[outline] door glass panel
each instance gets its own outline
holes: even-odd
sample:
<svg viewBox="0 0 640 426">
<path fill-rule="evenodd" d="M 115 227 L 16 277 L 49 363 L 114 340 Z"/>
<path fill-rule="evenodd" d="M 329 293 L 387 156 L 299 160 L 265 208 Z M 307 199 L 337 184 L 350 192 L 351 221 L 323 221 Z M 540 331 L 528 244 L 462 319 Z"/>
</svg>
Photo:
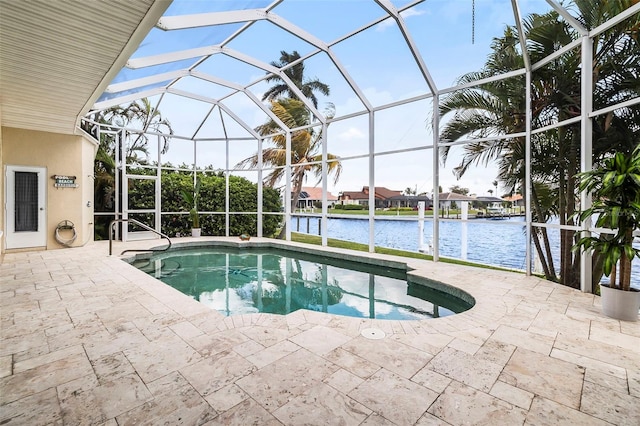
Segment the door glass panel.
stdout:
<svg viewBox="0 0 640 426">
<path fill-rule="evenodd" d="M 15 232 L 38 232 L 38 174 L 34 172 L 15 172 Z"/>
</svg>

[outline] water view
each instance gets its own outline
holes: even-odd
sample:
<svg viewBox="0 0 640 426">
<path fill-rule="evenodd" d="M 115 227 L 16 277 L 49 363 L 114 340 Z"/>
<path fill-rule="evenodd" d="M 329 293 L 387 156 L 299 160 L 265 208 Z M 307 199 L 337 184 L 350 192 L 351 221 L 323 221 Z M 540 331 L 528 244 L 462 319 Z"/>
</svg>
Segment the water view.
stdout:
<svg viewBox="0 0 640 426">
<path fill-rule="evenodd" d="M 202 303 L 226 315 L 248 314 L 261 312 L 283 314 L 305 309 L 353 317 L 387 319 L 421 319 L 451 315 L 471 308 L 469 304 L 444 293 L 418 284 L 408 283 L 406 273 L 402 271 L 309 256 L 276 251 L 200 248 L 158 254 L 150 260 L 139 260 L 134 265 Z"/>
<path fill-rule="evenodd" d="M 458 220 L 440 221 L 440 256 L 466 260 L 484 264 L 522 270 L 526 269 L 525 258 L 526 239 L 524 231 L 524 217 L 512 217 L 507 219 L 486 221 L 472 220 L 465 223 Z M 376 218 L 374 240 L 376 246 L 412 251 L 419 251 L 419 229 L 417 220 L 393 220 Z M 343 240 L 367 244 L 369 237 L 369 227 L 367 219 L 328 218 L 328 237 Z M 548 232 L 552 247 L 552 251 L 556 267 L 559 267 L 560 249 L 559 230 L 549 228 Z M 423 239 L 425 246 L 433 242 L 432 219 L 425 219 Z M 632 271 L 632 285 L 640 288 L 640 261 L 635 258 Z M 292 221 L 292 229 L 297 232 L 307 233 L 307 217 L 301 217 L 299 226 L 297 216 Z M 309 219 L 309 233 L 317 235 L 319 218 L 313 217 Z"/>
</svg>

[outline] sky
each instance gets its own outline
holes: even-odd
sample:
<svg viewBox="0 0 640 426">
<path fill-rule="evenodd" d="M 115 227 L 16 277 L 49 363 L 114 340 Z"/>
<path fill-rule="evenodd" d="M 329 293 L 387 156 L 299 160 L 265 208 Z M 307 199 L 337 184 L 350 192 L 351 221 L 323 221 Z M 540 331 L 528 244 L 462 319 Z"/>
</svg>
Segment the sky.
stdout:
<svg viewBox="0 0 640 426">
<path fill-rule="evenodd" d="M 510 0 L 427 0 L 402 13 L 411 37 L 438 89 L 454 86 L 457 79 L 464 74 L 481 68 L 490 52 L 491 39 L 501 35 L 506 25 L 515 24 Z M 431 93 L 394 20 L 387 20 L 331 47 L 338 60 L 372 105 L 377 107 Z M 428 193 L 433 190 L 433 151 L 420 148 L 433 143 L 431 124 L 434 104 L 430 98 L 383 110 L 374 115 L 375 152 L 383 153 L 375 158 L 375 185 L 397 190 L 409 188 Z M 384 11 L 371 0 L 285 0 L 272 11 L 326 43 L 330 43 L 384 15 Z M 342 191 L 359 190 L 368 183 L 369 124 L 367 114 L 329 124 L 328 132 L 328 152 L 344 158 L 339 182 L 328 181 L 328 190 L 336 195 Z M 210 104 L 167 93 L 157 108 L 168 118 L 176 134 L 198 138 L 247 137 L 248 133 L 217 108 L 212 111 Z M 267 22 L 257 22 L 229 43 L 228 48 L 267 63 L 279 59 L 280 51 L 297 51 L 303 56 L 316 50 L 314 46 Z M 319 96 L 319 111 L 324 110 L 329 102 L 335 105 L 336 118 L 364 111 L 363 105 L 328 56 L 321 52 L 305 61 L 306 78 L 317 78 L 330 86 L 330 96 Z M 206 28 L 163 32 L 155 28 L 132 57 L 138 58 L 179 49 L 208 46 L 222 40 L 224 30 L 217 34 Z M 252 128 L 266 122 L 266 115 L 245 95 L 239 94 L 226 98 L 230 89 L 192 77 L 186 77 L 173 87 L 213 99 L 224 98 L 224 104 Z M 485 195 L 495 190 L 492 182 L 498 177 L 493 164 L 471 168 L 459 181 L 451 172 L 461 157 L 462 147 L 454 147 L 447 162 L 439 172 L 440 185 L 446 193 L 452 185 L 459 185 L 478 195 Z M 263 70 L 218 53 L 197 66 L 196 70 L 243 86 L 266 75 Z M 200 141 L 198 145 L 198 165 L 225 168 L 225 141 Z M 176 0 L 166 15 L 213 11 L 211 7 L 226 7 L 233 2 L 206 2 L 195 0 Z M 176 164 L 193 162 L 193 142 L 174 139 L 162 161 Z M 257 152 L 257 142 L 247 140 L 231 140 L 229 144 L 229 167 Z M 184 67 L 186 63 L 176 62 L 159 69 L 145 69 L 122 72 L 115 80 L 120 81 Z M 522 14 L 547 11 L 551 8 L 542 0 L 520 0 Z M 252 86 L 250 90 L 258 99 L 271 85 L 263 82 Z M 256 182 L 257 172 L 234 171 Z M 313 187 L 318 181 L 311 175 L 306 184 Z M 392 1 L 397 8 L 407 4 L 406 0 Z M 412 149 L 408 152 L 391 153 L 402 149 Z M 149 98 L 156 105 L 159 96 Z M 226 33 L 237 28 L 230 25 Z"/>
</svg>

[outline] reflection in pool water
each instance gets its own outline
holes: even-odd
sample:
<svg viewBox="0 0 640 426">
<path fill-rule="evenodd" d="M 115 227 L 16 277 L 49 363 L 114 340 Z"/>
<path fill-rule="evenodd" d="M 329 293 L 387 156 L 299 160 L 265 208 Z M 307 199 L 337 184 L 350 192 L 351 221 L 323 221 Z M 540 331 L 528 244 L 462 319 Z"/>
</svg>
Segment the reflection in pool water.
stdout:
<svg viewBox="0 0 640 426">
<path fill-rule="evenodd" d="M 418 284 L 407 283 L 406 273 L 402 271 L 333 260 L 284 251 L 246 250 L 197 248 L 164 253 L 153 257 L 149 260 L 138 260 L 134 265 L 202 303 L 227 315 L 232 315 L 262 312 L 280 314 L 285 314 L 301 309 L 306 309 L 354 317 L 388 319 L 420 319 L 449 315 L 469 309 L 470 305 L 459 299 L 440 291 Z"/>
</svg>

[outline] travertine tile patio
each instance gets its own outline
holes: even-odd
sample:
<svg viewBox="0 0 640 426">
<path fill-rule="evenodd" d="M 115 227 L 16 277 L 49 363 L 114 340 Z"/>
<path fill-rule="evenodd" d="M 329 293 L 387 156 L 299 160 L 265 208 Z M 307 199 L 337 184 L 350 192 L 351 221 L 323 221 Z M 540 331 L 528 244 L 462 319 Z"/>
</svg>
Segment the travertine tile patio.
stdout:
<svg viewBox="0 0 640 426">
<path fill-rule="evenodd" d="M 473 295 L 477 303 L 470 311 L 450 317 L 410 322 L 357 319 L 301 310 L 286 316 L 259 314 L 226 318 L 111 255 L 105 242 L 94 242 L 83 248 L 6 254 L 0 267 L 0 425 L 96 424 L 115 425 L 141 424 L 278 425 L 320 424 L 331 425 L 460 425 L 465 424 L 526 425 L 640 425 L 640 323 L 619 322 L 600 315 L 599 298 L 521 274 L 376 255 L 379 261 L 405 261 L 415 274 L 451 284 Z M 382 340 L 369 340 L 359 333 L 366 328 L 378 328 L 387 334 Z M 150 246 L 153 242 L 127 243 L 126 248 Z M 252 243 L 270 244 L 270 240 L 252 239 Z M 118 253 L 126 246 L 117 243 L 114 251 Z M 237 239 L 208 239 L 237 243 Z"/>
</svg>

